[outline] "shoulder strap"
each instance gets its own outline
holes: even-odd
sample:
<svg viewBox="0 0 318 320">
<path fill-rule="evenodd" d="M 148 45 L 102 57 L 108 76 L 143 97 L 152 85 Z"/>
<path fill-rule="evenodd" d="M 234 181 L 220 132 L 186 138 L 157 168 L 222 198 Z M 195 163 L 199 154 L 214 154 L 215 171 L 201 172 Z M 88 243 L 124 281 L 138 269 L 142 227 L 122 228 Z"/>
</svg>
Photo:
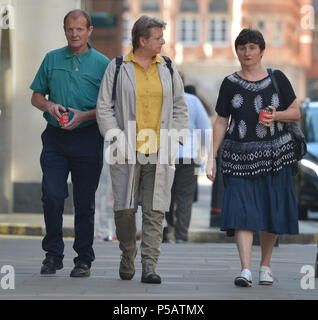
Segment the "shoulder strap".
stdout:
<svg viewBox="0 0 318 320">
<path fill-rule="evenodd" d="M 117 80 L 120 68 L 123 61 L 123 56 L 116 56 L 116 68 L 113 82 L 112 95 L 112 100 L 115 101 L 116 97 L 116 88 Z M 166 63 L 168 69 L 169 69 L 171 75 L 172 83 L 172 87 L 173 85 L 173 75 L 174 71 L 171 65 L 172 63 L 171 59 L 170 58 L 166 56 L 162 56 Z"/>
<path fill-rule="evenodd" d="M 123 56 L 116 56 L 116 68 L 113 82 L 112 95 L 112 100 L 115 101 L 116 97 L 116 88 L 117 80 L 121 64 L 122 64 L 123 60 Z"/>
<path fill-rule="evenodd" d="M 171 75 L 171 77 L 173 77 L 173 73 L 174 71 L 171 65 L 172 63 L 172 62 L 170 58 L 166 56 L 162 56 L 166 63 Z"/>
<path fill-rule="evenodd" d="M 273 85 L 276 92 L 277 92 L 279 99 L 281 102 L 282 104 L 283 102 L 281 96 L 280 90 L 276 79 L 274 75 L 274 70 L 273 70 L 270 68 L 267 69 L 267 70 L 271 79 Z"/>
<path fill-rule="evenodd" d="M 166 56 L 162 56 L 162 57 L 165 61 L 168 69 L 169 69 L 171 75 L 172 87 L 173 93 L 174 91 L 173 76 L 174 71 L 172 67 L 172 62 L 170 58 Z"/>
</svg>

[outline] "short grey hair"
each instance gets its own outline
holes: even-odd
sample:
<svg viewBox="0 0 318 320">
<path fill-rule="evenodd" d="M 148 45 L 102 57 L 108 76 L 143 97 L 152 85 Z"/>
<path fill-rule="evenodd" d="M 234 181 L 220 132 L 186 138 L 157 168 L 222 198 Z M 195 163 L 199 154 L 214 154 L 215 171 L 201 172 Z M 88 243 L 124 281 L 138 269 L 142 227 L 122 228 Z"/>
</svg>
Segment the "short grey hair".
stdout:
<svg viewBox="0 0 318 320">
<path fill-rule="evenodd" d="M 153 17 L 146 16 L 144 15 L 139 18 L 134 24 L 133 28 L 132 29 L 132 42 L 133 50 L 137 49 L 140 45 L 139 41 L 140 37 L 142 37 L 146 39 L 149 39 L 151 35 L 151 29 L 154 28 L 165 28 L 166 24 L 163 20 Z"/>
</svg>

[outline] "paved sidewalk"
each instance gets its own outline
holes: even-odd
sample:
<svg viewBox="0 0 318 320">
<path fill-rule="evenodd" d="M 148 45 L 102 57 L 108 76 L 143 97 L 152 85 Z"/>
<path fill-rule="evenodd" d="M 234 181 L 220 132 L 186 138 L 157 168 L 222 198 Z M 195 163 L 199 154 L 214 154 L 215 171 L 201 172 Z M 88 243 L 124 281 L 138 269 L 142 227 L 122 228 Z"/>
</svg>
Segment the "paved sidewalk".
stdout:
<svg viewBox="0 0 318 320">
<path fill-rule="evenodd" d="M 120 256 L 120 252 L 117 241 L 111 242 L 95 241 L 94 247 L 96 259 L 92 266 L 90 278 L 79 279 L 68 277 L 73 266 L 73 260 L 75 253 L 72 248 L 73 240 L 65 240 L 65 248 L 64 269 L 57 271 L 56 275 L 44 276 L 39 275 L 43 254 L 41 247 L 41 238 L 37 237 L 0 236 L 1 247 L 0 266 L 9 265 L 13 266 L 15 271 L 15 289 L 0 290 L 0 300 L 28 299 L 33 300 L 50 300 L 89 299 L 117 300 L 124 304 L 129 300 L 154 300 L 161 304 L 163 300 L 177 300 L 182 304 L 186 304 L 188 300 L 196 300 L 202 304 L 207 303 L 203 300 L 221 299 L 226 300 L 248 299 L 257 300 L 297 300 L 305 299 L 318 300 L 318 279 L 313 280 L 315 288 L 304 290 L 301 285 L 302 278 L 306 275 L 301 273 L 301 268 L 305 265 L 313 266 L 317 249 L 315 245 L 283 244 L 273 250 L 272 267 L 276 280 L 273 286 L 258 286 L 258 269 L 260 257 L 260 247 L 253 247 L 252 264 L 253 284 L 251 288 L 242 288 L 234 286 L 234 278 L 240 273 L 240 262 L 235 244 L 229 243 L 212 243 L 163 244 L 157 270 L 162 278 L 162 285 L 144 284 L 140 282 L 141 274 L 140 249 L 135 260 L 136 271 L 135 277 L 130 281 L 123 281 L 119 279 L 118 271 Z M 0 278 L 5 275 L 0 274 Z"/>
<path fill-rule="evenodd" d="M 210 219 L 211 183 L 204 177 L 199 177 L 199 201 L 193 204 L 192 217 L 189 232 L 189 242 L 218 243 L 234 242 L 233 237 L 227 237 L 225 233 L 220 231 L 218 228 L 209 228 Z M 0 234 L 23 235 L 36 235 L 41 236 L 45 234 L 45 230 L 43 214 L 15 214 L 0 214 Z M 300 235 L 284 235 L 280 237 L 280 243 L 318 244 L 318 221 L 308 220 L 310 221 L 300 221 L 299 224 Z M 74 222 L 73 215 L 65 214 L 63 217 L 63 228 L 64 236 L 69 237 L 74 237 Z"/>
</svg>

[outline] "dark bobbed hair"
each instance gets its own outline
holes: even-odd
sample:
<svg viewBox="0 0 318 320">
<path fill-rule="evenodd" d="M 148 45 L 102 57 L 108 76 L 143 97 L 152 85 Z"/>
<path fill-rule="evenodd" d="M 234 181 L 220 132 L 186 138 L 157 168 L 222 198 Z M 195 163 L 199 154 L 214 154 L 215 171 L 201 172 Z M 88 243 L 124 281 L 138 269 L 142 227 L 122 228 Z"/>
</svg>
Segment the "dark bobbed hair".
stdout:
<svg viewBox="0 0 318 320">
<path fill-rule="evenodd" d="M 142 37 L 146 39 L 149 39 L 151 35 L 151 29 L 154 28 L 165 28 L 166 24 L 165 22 L 160 19 L 154 17 L 144 16 L 146 15 L 142 16 L 135 22 L 131 32 L 132 36 L 132 42 L 133 50 L 138 49 L 140 45 L 139 42 L 140 37 Z"/>
<path fill-rule="evenodd" d="M 261 32 L 257 30 L 245 28 L 240 32 L 235 41 L 235 50 L 237 50 L 237 47 L 240 45 L 245 45 L 248 43 L 252 43 L 257 44 L 260 48 L 261 52 L 262 51 L 265 49 L 266 45 L 265 46 L 265 41 Z"/>
<path fill-rule="evenodd" d="M 67 18 L 70 16 L 75 19 L 79 17 L 79 16 L 83 16 L 86 20 L 87 24 L 86 22 L 87 30 L 92 24 L 91 18 L 90 15 L 85 11 L 80 9 L 76 9 L 67 13 L 64 18 L 63 25 L 63 26 L 65 30 L 66 22 Z"/>
</svg>

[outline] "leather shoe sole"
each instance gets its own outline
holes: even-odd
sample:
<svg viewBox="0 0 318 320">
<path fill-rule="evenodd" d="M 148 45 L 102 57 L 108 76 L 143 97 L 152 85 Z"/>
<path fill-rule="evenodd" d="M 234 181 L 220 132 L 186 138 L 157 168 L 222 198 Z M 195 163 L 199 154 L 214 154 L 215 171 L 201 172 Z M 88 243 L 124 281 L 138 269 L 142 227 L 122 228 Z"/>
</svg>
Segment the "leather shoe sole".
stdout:
<svg viewBox="0 0 318 320">
<path fill-rule="evenodd" d="M 157 284 L 161 284 L 161 279 L 159 275 L 155 273 L 152 273 L 146 276 L 142 275 L 141 282 L 144 283 Z"/>
</svg>

